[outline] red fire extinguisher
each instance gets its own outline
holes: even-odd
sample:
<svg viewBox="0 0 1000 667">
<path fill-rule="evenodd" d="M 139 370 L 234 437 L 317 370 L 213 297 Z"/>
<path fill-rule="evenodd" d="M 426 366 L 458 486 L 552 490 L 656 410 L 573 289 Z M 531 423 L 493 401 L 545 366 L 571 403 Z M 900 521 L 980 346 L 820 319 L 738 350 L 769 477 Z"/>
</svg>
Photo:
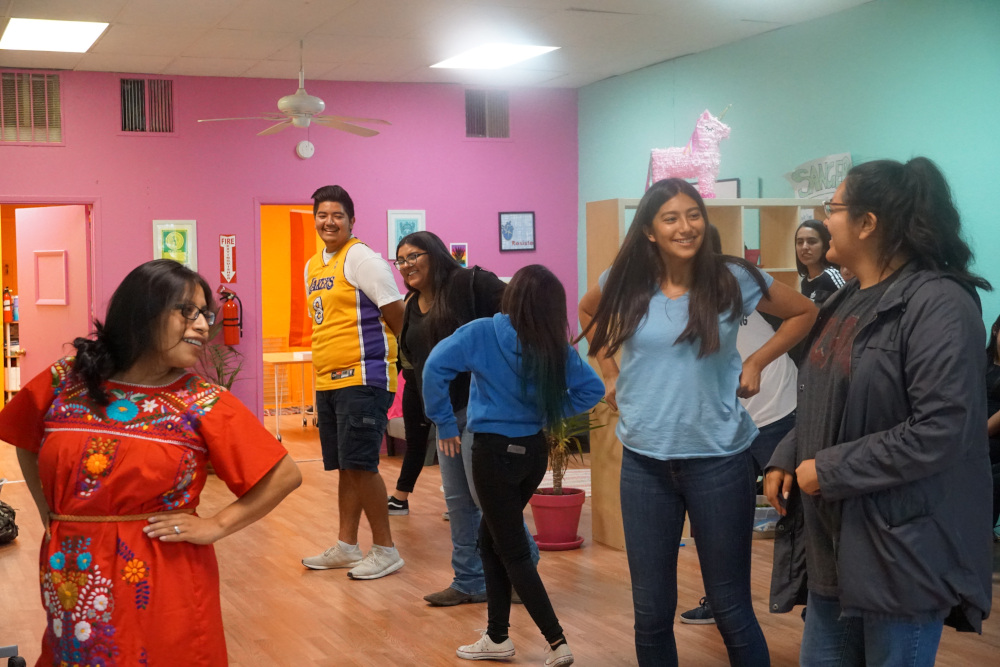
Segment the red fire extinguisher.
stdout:
<svg viewBox="0 0 1000 667">
<path fill-rule="evenodd" d="M 231 346 L 239 344 L 242 333 L 242 305 L 238 296 L 232 290 L 220 285 L 219 290 L 220 297 L 223 302 L 221 310 L 222 314 L 223 332 L 225 344 Z"/>
<path fill-rule="evenodd" d="M 3 322 L 8 323 L 13 322 L 12 299 L 12 293 L 8 287 L 4 287 L 2 300 L 3 310 Z"/>
</svg>

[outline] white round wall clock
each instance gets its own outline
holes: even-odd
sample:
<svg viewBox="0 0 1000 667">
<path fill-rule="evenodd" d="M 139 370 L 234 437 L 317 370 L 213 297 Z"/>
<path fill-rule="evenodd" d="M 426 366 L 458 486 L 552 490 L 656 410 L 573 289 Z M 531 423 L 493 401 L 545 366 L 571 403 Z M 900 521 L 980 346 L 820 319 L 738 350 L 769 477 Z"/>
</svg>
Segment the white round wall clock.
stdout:
<svg viewBox="0 0 1000 667">
<path fill-rule="evenodd" d="M 295 149 L 296 155 L 302 159 L 307 159 L 313 156 L 315 151 L 314 145 L 309 140 L 302 140 L 296 145 Z"/>
</svg>

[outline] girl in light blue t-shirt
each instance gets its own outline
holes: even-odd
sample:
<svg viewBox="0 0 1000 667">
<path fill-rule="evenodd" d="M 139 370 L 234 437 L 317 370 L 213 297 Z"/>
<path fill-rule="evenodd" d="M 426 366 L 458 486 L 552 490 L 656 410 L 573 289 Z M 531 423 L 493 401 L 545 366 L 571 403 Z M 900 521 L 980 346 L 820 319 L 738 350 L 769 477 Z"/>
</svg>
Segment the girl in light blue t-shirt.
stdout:
<svg viewBox="0 0 1000 667">
<path fill-rule="evenodd" d="M 621 478 L 621 502 L 635 613 L 636 648 L 640 666 L 678 664 L 672 625 L 677 602 L 676 565 L 685 512 L 691 517 L 707 598 L 734 665 L 768 665 L 770 655 L 753 611 L 750 588 L 750 548 L 754 507 L 748 448 L 758 431 L 738 400 L 758 393 L 762 369 L 806 335 L 815 318 L 816 307 L 793 289 L 771 279 L 741 258 L 717 254 L 705 240 L 708 215 L 698 191 L 683 179 L 666 179 L 652 185 L 640 202 L 632 224 L 612 266 L 580 301 L 580 319 L 604 377 L 607 402 L 621 412 L 616 432 L 624 447 Z M 780 317 L 785 321 L 770 340 L 742 362 L 736 347 L 736 334 L 742 319 L 755 309 Z M 613 357 L 621 350 L 621 368 Z"/>
</svg>

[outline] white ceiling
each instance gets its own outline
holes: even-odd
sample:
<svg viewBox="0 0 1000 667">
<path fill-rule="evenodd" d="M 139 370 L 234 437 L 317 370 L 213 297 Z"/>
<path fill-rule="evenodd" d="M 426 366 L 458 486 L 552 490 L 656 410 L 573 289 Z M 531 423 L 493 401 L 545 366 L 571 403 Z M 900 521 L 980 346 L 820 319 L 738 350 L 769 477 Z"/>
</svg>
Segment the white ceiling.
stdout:
<svg viewBox="0 0 1000 667">
<path fill-rule="evenodd" d="M 111 24 L 86 55 L 0 50 L 0 67 L 100 71 L 177 75 L 276 78 L 295 78 L 298 70 L 298 39 L 304 39 L 306 79 L 394 82 L 445 82 L 477 85 L 579 87 L 602 79 L 847 9 L 872 0 L 0 0 L 0 29 L 11 17 L 99 21 Z M 562 47 L 555 51 L 503 70 L 485 71 L 430 69 L 431 64 L 488 41 L 509 41 Z"/>
</svg>

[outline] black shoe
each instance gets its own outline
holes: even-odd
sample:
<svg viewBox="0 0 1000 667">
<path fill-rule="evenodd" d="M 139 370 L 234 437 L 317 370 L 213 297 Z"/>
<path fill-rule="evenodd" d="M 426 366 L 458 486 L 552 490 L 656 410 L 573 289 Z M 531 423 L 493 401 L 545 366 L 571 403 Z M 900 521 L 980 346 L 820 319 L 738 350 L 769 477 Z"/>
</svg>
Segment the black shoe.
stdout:
<svg viewBox="0 0 1000 667">
<path fill-rule="evenodd" d="M 408 515 L 409 513 L 408 504 L 408 500 L 401 500 L 397 499 L 393 496 L 388 497 L 388 514 L 393 516 Z"/>
<path fill-rule="evenodd" d="M 713 613 L 705 597 L 700 599 L 699 607 L 683 612 L 680 616 L 680 622 L 687 624 L 714 624 L 715 622 Z"/>
</svg>

